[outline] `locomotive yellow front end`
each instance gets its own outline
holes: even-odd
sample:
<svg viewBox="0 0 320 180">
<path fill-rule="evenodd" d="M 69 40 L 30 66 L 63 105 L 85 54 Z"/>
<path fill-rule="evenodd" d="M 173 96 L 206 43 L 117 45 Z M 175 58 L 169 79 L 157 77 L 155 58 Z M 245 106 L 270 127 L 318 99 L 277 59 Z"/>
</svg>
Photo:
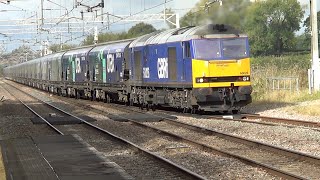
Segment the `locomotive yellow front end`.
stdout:
<svg viewBox="0 0 320 180">
<path fill-rule="evenodd" d="M 199 107 L 199 109 L 211 111 L 228 111 L 237 112 L 242 107 L 252 102 L 251 96 L 252 90 L 251 83 L 251 79 L 248 38 L 246 36 L 232 35 L 227 35 L 220 38 L 207 38 L 197 39 L 192 41 L 193 56 L 192 65 L 193 94 Z"/>
</svg>

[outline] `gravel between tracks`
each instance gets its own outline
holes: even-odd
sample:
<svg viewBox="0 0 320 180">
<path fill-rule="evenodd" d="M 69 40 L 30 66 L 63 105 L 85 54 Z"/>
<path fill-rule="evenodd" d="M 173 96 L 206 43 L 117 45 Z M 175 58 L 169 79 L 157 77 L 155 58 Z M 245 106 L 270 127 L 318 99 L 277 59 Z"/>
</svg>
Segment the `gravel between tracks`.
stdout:
<svg viewBox="0 0 320 180">
<path fill-rule="evenodd" d="M 167 155 L 171 157 L 180 162 L 188 168 L 197 172 L 202 171 L 207 172 L 204 174 L 210 174 L 209 179 L 214 179 L 275 179 L 275 177 L 271 176 L 265 172 L 257 168 L 252 167 L 242 163 L 236 160 L 219 156 L 212 155 L 208 153 L 202 152 L 200 155 L 199 152 L 189 152 L 187 153 L 175 153 Z M 62 108 L 68 110 L 75 114 L 81 113 L 98 120 L 95 124 L 99 126 L 108 130 L 116 131 L 118 135 L 120 135 L 125 138 L 130 138 L 133 142 L 138 143 L 147 147 L 151 150 L 159 147 L 157 140 L 150 136 L 150 131 L 144 128 L 135 128 L 135 132 L 127 129 L 132 127 L 124 125 L 128 123 L 121 123 L 113 121 L 102 115 L 98 115 L 89 111 L 85 111 L 79 107 L 68 104 L 54 98 L 50 98 L 50 96 L 45 96 L 45 99 L 56 102 L 53 104 L 58 104 Z M 203 167 L 198 167 L 193 165 L 199 163 L 195 161 L 200 161 Z M 107 109 L 102 102 L 101 105 L 97 105 L 98 108 L 102 108 Z M 28 92 L 32 92 L 31 88 L 22 87 Z M 143 173 L 143 169 L 148 168 L 142 164 L 141 169 L 141 173 Z M 118 164 L 126 169 L 126 164 Z M 105 152 L 105 156 L 111 156 L 107 154 L 110 152 Z M 108 108 L 108 111 L 116 111 Z M 194 156 L 191 158 L 186 156 Z M 86 103 L 91 102 L 89 101 L 85 101 Z M 173 144 L 174 147 L 178 145 Z M 38 92 L 39 93 L 43 94 L 44 93 Z M 99 148 L 96 149 L 100 150 Z"/>
<path fill-rule="evenodd" d="M 2 101 L 0 101 L 0 140 L 8 139 L 13 138 L 17 138 L 31 136 L 36 136 L 56 134 L 53 130 L 47 127 L 47 125 L 33 125 L 30 119 L 31 118 L 35 117 L 29 110 L 16 99 L 7 92 L 8 91 L 2 87 L 10 88 L 4 85 L 2 81 L 0 81 L 0 99 L 4 97 Z"/>
<path fill-rule="evenodd" d="M 251 104 L 242 109 L 242 112 L 257 114 L 259 114 L 262 116 L 290 119 L 294 119 L 307 121 L 320 122 L 320 117 L 318 116 L 312 116 L 304 115 L 293 112 L 288 112 L 287 107 L 289 106 L 284 106 L 284 105 L 280 103 L 278 104 L 265 104 L 261 105 Z M 306 106 L 314 104 L 319 104 L 320 100 L 316 100 L 314 101 L 310 101 L 297 103 L 292 105 L 293 106 Z"/>
<path fill-rule="evenodd" d="M 183 137 L 186 137 L 195 141 L 204 143 L 207 145 L 239 155 L 273 166 L 285 170 L 283 169 L 289 170 L 289 172 L 295 173 L 307 178 L 314 179 L 319 178 L 319 167 L 309 162 L 298 161 L 291 158 L 287 156 L 262 149 L 258 146 L 246 145 L 245 144 L 227 140 L 225 138 L 221 138 L 217 136 L 211 135 L 207 135 L 200 131 L 195 131 L 184 127 L 180 127 L 180 125 L 173 125 L 164 121 L 165 122 L 151 123 L 146 123 L 154 127 L 157 127 L 166 131 L 178 134 Z"/>
<path fill-rule="evenodd" d="M 257 140 L 270 144 L 294 150 L 303 152 L 314 155 L 320 156 L 320 132 L 304 128 L 289 128 L 282 126 L 267 126 L 256 124 L 241 122 L 222 120 L 199 119 L 180 116 L 178 116 L 178 121 L 180 121 L 197 125 L 203 127 L 228 133 L 250 139 Z"/>
<path fill-rule="evenodd" d="M 314 155 L 320 156 L 320 132 L 314 131 L 308 129 L 302 128 L 289 128 L 281 126 L 267 126 L 241 122 L 218 120 L 198 119 L 190 117 L 178 116 L 178 120 L 181 121 L 194 124 L 208 128 L 215 129 L 225 132 L 244 137 L 287 148 L 294 150 L 300 151 Z M 320 118 L 294 114 L 290 114 L 286 112 L 281 108 L 273 107 L 264 108 L 251 106 L 244 110 L 245 112 L 252 113 L 258 113 L 264 116 L 270 116 L 274 117 L 287 118 L 311 121 L 320 121 Z M 237 173 L 237 171 L 231 171 L 231 172 L 224 170 L 221 174 L 220 178 L 229 177 L 226 179 L 243 177 Z M 232 166 L 232 163 L 236 163 L 233 161 L 229 161 L 227 166 L 230 170 L 230 166 L 240 168 L 239 171 L 243 171 L 248 172 L 247 170 L 244 170 L 243 165 L 237 166 Z M 75 110 L 72 106 L 68 105 L 64 105 L 66 109 Z M 103 122 L 105 120 L 99 120 L 98 125 L 101 122 L 107 126 L 109 125 L 109 122 Z M 66 103 L 61 102 L 58 102 L 58 104 L 62 105 Z M 230 160 L 222 160 L 220 161 L 226 162 Z M 262 174 L 265 172 L 258 171 Z M 104 107 L 102 103 L 100 107 Z M 257 179 L 257 177 L 253 177 L 253 179 Z M 249 178 L 248 176 L 244 176 L 244 177 Z M 80 112 L 82 110 L 76 110 Z M 256 175 L 260 173 L 254 173 Z M 228 176 L 229 173 L 232 176 Z M 263 177 L 263 175 L 258 177 Z M 49 97 L 46 98 L 50 99 Z"/>
<path fill-rule="evenodd" d="M 158 134 L 145 128 L 130 125 L 130 123 L 121 123 L 110 120 L 102 115 L 98 115 L 87 111 L 87 115 L 96 119 L 100 121 L 97 123 L 100 127 L 112 132 L 152 151 L 157 152 L 161 155 L 169 159 L 173 159 L 174 162 L 184 165 L 187 168 L 202 175 L 203 175 L 209 179 L 234 179 L 238 178 L 249 179 L 275 179 L 265 172 L 256 168 L 246 165 L 236 160 L 210 154 L 197 149 L 192 149 L 191 151 L 183 152 L 175 152 L 169 153 L 166 151 L 172 147 L 188 147 L 188 145 L 174 142 L 169 138 L 159 138 Z M 108 151 L 104 153 L 110 158 L 109 152 Z M 119 164 L 120 166 L 125 167 L 127 164 Z M 115 159 L 113 160 L 116 162 L 119 160 Z M 124 169 L 128 168 L 130 169 L 132 167 L 127 167 Z"/>
</svg>

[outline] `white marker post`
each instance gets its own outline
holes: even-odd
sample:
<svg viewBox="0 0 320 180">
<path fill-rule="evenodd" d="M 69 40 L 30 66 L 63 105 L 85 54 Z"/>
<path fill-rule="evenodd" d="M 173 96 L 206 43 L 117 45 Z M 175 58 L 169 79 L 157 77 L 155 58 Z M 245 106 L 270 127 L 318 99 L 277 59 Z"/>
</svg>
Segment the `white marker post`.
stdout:
<svg viewBox="0 0 320 180">
<path fill-rule="evenodd" d="M 98 42 L 98 29 L 96 25 L 94 28 L 94 44 L 97 44 Z"/>
<path fill-rule="evenodd" d="M 310 0 L 310 6 L 311 12 L 310 10 L 311 24 L 311 28 L 312 44 L 311 42 L 312 48 L 311 46 L 312 52 L 312 66 L 313 74 L 312 72 L 313 82 L 313 88 L 315 92 L 320 90 L 320 64 L 318 44 L 318 35 L 317 16 L 317 1 L 319 0 Z"/>
</svg>

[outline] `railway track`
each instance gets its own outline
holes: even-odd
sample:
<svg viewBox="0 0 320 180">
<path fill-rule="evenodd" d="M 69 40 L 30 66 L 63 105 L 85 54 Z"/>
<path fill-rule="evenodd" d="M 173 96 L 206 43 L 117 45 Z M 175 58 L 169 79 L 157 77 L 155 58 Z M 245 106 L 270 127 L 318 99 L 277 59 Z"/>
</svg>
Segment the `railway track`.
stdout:
<svg viewBox="0 0 320 180">
<path fill-rule="evenodd" d="M 114 133 L 114 125 L 115 123 L 125 128 L 125 131 L 133 131 L 131 132 L 121 132 L 121 136 L 131 138 L 135 142 L 158 154 L 163 154 L 163 156 L 176 162 L 210 179 L 216 179 L 221 177 L 227 177 L 231 178 L 238 177 L 242 177 L 246 179 L 254 177 L 259 177 L 265 179 L 275 179 L 272 175 L 265 172 L 252 166 L 247 166 L 240 162 L 232 158 L 227 158 L 214 154 L 206 152 L 196 146 L 190 146 L 181 140 L 162 133 L 162 134 L 152 130 L 138 126 L 133 126 L 132 123 L 120 123 L 109 119 L 103 128 L 110 129 Z M 125 111 L 129 113 L 134 113 L 135 109 L 144 115 L 145 111 L 141 112 L 138 108 L 134 108 L 116 104 L 106 104 L 95 102 L 89 102 L 93 105 L 83 105 L 88 103 L 88 101 L 57 96 L 52 98 L 44 97 L 47 92 L 31 91 L 30 93 L 37 97 L 43 97 L 44 100 L 54 104 L 61 105 L 65 102 L 71 105 L 71 109 L 78 111 L 78 106 L 95 117 L 102 116 L 96 114 L 103 114 L 103 116 L 113 111 L 111 108 L 98 106 L 102 110 L 96 109 L 95 103 L 96 104 L 109 106 L 116 109 L 119 114 L 118 110 Z M 140 139 L 134 138 L 133 134 L 142 133 L 137 129 L 143 129 L 145 134 Z M 105 118 L 99 119 L 99 126 L 103 127 L 103 122 Z M 70 109 L 67 104 L 63 109 Z M 180 150 L 185 150 L 188 152 L 180 152 Z M 170 136 L 170 141 L 165 139 Z M 89 143 L 94 146 L 94 141 Z M 60 99 L 58 101 L 53 99 Z M 28 91 L 26 87 L 25 91 Z M 123 167 L 120 163 L 119 165 Z"/>
<path fill-rule="evenodd" d="M 243 138 L 193 125 L 180 122 L 166 117 L 165 120 L 157 123 L 141 123 L 128 119 L 131 123 L 152 129 L 159 133 L 179 139 L 180 141 L 205 150 L 206 151 L 225 156 L 234 158 L 251 165 L 262 168 L 277 176 L 290 179 L 320 179 L 320 159 L 317 157 L 290 150 Z M 101 109 L 90 108 L 104 114 L 109 113 Z M 134 110 L 131 108 L 125 108 L 121 106 L 123 110 L 129 112 Z M 203 139 L 208 140 L 213 140 L 213 142 L 204 141 Z M 179 129 L 182 132 L 178 132 Z"/>
<path fill-rule="evenodd" d="M 155 130 L 155 131 L 175 138 L 209 152 L 237 159 L 245 163 L 264 169 L 274 175 L 288 179 L 320 179 L 320 158 L 318 157 L 287 149 L 278 147 L 264 143 L 247 139 L 229 134 L 181 122 L 165 117 L 163 121 L 155 123 L 142 123 L 128 119 L 131 123 Z M 100 113 L 108 113 L 100 109 L 99 108 Z M 215 141 L 212 143 L 208 143 L 210 139 Z M 131 108 L 126 111 L 132 111 L 132 108 Z"/>
<path fill-rule="evenodd" d="M 187 114 L 172 112 L 170 112 L 170 114 L 189 117 L 200 118 L 204 119 L 213 120 L 218 119 L 216 120 L 234 121 L 248 123 L 264 125 L 269 126 L 284 126 L 290 128 L 297 128 L 295 127 L 305 128 L 317 131 L 320 131 L 320 122 L 309 121 L 294 119 L 279 118 L 277 117 L 262 116 L 258 114 L 252 114 L 246 113 L 231 115 L 207 115 Z M 168 111 L 159 110 L 158 112 L 165 113 L 163 114 L 168 114 Z"/>
<path fill-rule="evenodd" d="M 165 117 L 163 121 L 156 123 L 142 123 L 128 119 L 131 122 L 137 125 L 146 127 L 154 130 L 160 133 L 171 136 L 210 152 L 234 158 L 246 163 L 262 168 L 273 174 L 283 178 L 294 179 L 320 179 L 320 158 L 318 157 L 295 151 L 244 138 L 237 136 L 209 129 L 185 123 Z M 215 143 L 208 143 L 208 141 L 203 141 L 203 139 L 214 139 Z M 130 108 L 126 111 L 134 111 L 134 109 Z M 176 132 L 181 128 L 180 132 Z M 292 166 L 296 166 L 293 169 Z"/>
<path fill-rule="evenodd" d="M 101 134 L 106 135 L 117 141 L 122 144 L 125 144 L 125 149 L 128 146 L 137 151 L 141 152 L 139 156 L 144 156 L 146 155 L 159 163 L 164 164 L 169 168 L 170 166 L 170 171 L 174 170 L 177 174 L 175 177 L 179 179 L 179 178 L 186 179 L 206 179 L 206 178 L 183 167 L 171 161 L 148 150 L 143 148 L 140 146 L 125 139 L 110 132 L 83 119 L 79 117 L 69 113 L 53 105 L 46 102 L 27 93 L 22 91 L 14 86 L 7 84 L 13 87 L 17 91 L 37 100 L 43 105 L 51 108 L 51 114 L 54 109 L 54 113 L 63 114 L 72 117 L 81 121 L 83 125 L 92 129 Z M 43 113 L 38 113 L 34 105 L 35 103 L 39 108 L 40 104 L 39 103 L 31 102 L 24 102 L 17 98 L 11 91 L 11 95 L 15 97 L 25 106 L 32 112 L 37 116 L 43 120 L 46 124 L 59 134 L 63 135 L 68 133 L 68 128 L 62 127 L 59 125 L 53 125 L 41 114 Z M 72 125 L 73 128 L 78 125 Z M 10 91 L 7 89 L 8 93 Z M 147 158 L 142 158 L 145 159 Z"/>
<path fill-rule="evenodd" d="M 264 116 L 252 114 L 243 114 L 243 116 L 247 119 L 258 119 L 263 122 L 281 123 L 296 126 L 300 126 L 314 128 L 320 128 L 320 123 L 318 122 L 306 121 L 294 119 L 287 119 L 283 118 L 271 117 Z"/>
<path fill-rule="evenodd" d="M 194 144 L 208 151 L 209 151 L 238 159 L 244 162 L 264 169 L 275 175 L 285 178 L 310 179 L 320 179 L 320 158 L 318 157 L 278 147 L 232 135 L 188 124 L 173 120 L 166 120 L 158 123 L 149 123 L 144 125 L 157 131 L 161 131 L 163 133 L 167 133 L 182 139 L 192 144 Z"/>
<path fill-rule="evenodd" d="M 247 123 L 264 125 L 269 126 L 282 126 L 290 128 L 297 128 L 295 127 L 305 128 L 316 131 L 320 131 L 320 123 L 318 122 L 308 121 L 293 119 L 278 118 L 276 117 L 261 116 L 256 114 L 240 114 L 230 118 L 231 117 L 226 117 L 219 115 L 205 115 L 199 118 L 204 118 L 210 120 L 217 120 L 234 121 Z"/>
<path fill-rule="evenodd" d="M 263 116 L 255 114 L 250 114 L 246 113 L 233 115 L 226 115 L 231 117 L 227 117 L 220 115 L 206 115 L 190 114 L 186 114 L 169 111 L 163 110 L 158 110 L 155 112 L 159 112 L 167 115 L 184 116 L 189 117 L 202 118 L 210 120 L 219 119 L 217 120 L 234 121 L 241 122 L 271 126 L 280 126 L 278 125 L 284 126 L 290 128 L 302 127 L 317 131 L 320 131 L 320 122 L 309 121 L 294 119 L 290 119 L 273 117 Z M 134 108 L 129 108 L 128 112 L 132 111 L 140 113 L 144 113 L 140 109 Z M 123 109 L 124 105 L 119 105 L 113 104 L 112 106 L 118 107 L 122 109 Z"/>
</svg>

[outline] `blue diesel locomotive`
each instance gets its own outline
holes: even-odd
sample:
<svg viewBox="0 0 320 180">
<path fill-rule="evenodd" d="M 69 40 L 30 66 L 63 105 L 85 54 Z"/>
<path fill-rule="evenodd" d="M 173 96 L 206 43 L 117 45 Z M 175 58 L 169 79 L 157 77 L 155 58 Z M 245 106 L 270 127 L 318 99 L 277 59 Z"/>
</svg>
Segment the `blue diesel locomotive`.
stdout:
<svg viewBox="0 0 320 180">
<path fill-rule="evenodd" d="M 5 76 L 10 79 L 18 82 L 64 96 L 95 99 L 110 102 L 114 101 L 127 103 L 129 105 L 137 104 L 148 109 L 160 106 L 168 106 L 194 112 L 201 110 L 212 111 L 229 111 L 236 112 L 242 107 L 250 103 L 252 90 L 251 86 L 249 50 L 248 37 L 240 33 L 232 27 L 220 24 L 215 25 L 212 24 L 194 27 L 187 27 L 149 34 L 138 38 L 107 43 L 94 46 L 84 47 L 54 54 L 16 65 L 4 68 Z"/>
</svg>

